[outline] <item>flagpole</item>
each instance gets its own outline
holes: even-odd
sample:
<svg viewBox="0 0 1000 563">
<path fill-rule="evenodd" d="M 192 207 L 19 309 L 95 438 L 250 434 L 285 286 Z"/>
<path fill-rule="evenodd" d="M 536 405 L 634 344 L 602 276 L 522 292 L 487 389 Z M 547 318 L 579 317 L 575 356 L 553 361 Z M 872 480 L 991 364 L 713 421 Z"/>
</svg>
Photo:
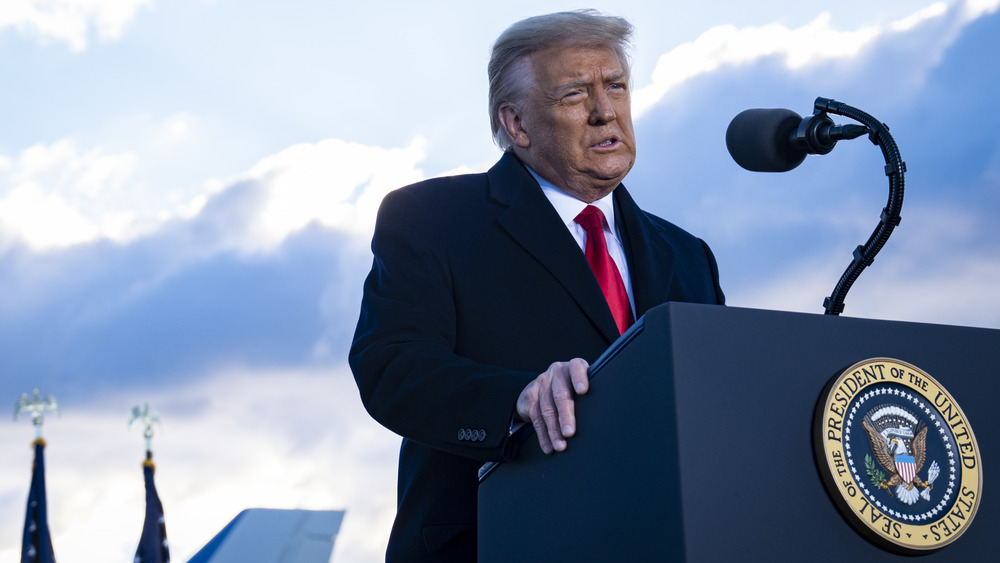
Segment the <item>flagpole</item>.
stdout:
<svg viewBox="0 0 1000 563">
<path fill-rule="evenodd" d="M 146 506 L 144 522 L 139 542 L 134 559 L 134 563 L 169 563 L 169 552 L 166 534 L 163 508 L 156 489 L 154 479 L 155 468 L 151 443 L 153 435 L 153 426 L 160 423 L 158 414 L 147 402 L 141 410 L 138 406 L 133 408 L 129 422 L 130 427 L 136 422 L 140 422 L 144 427 L 144 432 L 146 451 L 145 459 L 142 463 L 146 496 Z"/>
<path fill-rule="evenodd" d="M 59 412 L 57 402 L 49 395 L 43 395 L 35 388 L 31 397 L 24 393 L 15 405 L 14 420 L 23 412 L 30 412 L 35 431 L 35 440 L 31 443 L 35 453 L 32 468 L 32 476 L 27 505 L 22 544 L 21 563 L 56 563 L 47 520 L 47 503 L 44 473 L 44 450 L 46 443 L 42 436 L 42 428 L 45 411 Z"/>
</svg>

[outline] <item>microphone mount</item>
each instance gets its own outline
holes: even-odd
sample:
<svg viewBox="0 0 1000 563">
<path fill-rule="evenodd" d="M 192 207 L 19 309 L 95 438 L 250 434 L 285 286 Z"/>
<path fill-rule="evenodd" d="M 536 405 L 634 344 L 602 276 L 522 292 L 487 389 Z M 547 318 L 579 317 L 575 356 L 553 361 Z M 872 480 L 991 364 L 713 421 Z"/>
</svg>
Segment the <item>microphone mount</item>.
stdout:
<svg viewBox="0 0 1000 563">
<path fill-rule="evenodd" d="M 832 151 L 837 141 L 853 139 L 869 133 L 869 128 L 861 125 L 852 125 L 836 126 L 833 121 L 827 114 L 826 110 L 816 109 L 813 115 L 801 121 L 798 127 L 789 134 L 789 140 L 792 147 L 808 154 L 825 155 Z"/>
<path fill-rule="evenodd" d="M 841 277 L 830 296 L 824 299 L 825 315 L 839 315 L 843 310 L 846 295 L 863 270 L 872 264 L 876 255 L 882 248 L 901 220 L 900 211 L 903 203 L 905 164 L 901 158 L 897 145 L 889 132 L 888 126 L 861 110 L 831 99 L 819 97 L 814 101 L 814 116 L 804 120 L 795 133 L 795 143 L 804 143 L 812 154 L 825 154 L 831 151 L 838 138 L 853 139 L 867 132 L 872 143 L 880 147 L 885 160 L 885 173 L 889 180 L 889 195 L 887 203 L 881 214 L 880 221 L 867 241 L 854 250 L 853 259 Z M 844 116 L 860 122 L 864 126 L 850 125 L 835 127 L 826 113 Z M 826 152 L 813 151 L 817 148 Z"/>
</svg>

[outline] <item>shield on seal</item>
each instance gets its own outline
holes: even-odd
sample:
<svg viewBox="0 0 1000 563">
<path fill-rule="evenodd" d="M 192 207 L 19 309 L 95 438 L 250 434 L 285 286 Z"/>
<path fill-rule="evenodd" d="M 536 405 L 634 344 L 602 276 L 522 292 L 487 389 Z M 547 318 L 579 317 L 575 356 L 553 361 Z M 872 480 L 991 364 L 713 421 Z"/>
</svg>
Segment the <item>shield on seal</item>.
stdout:
<svg viewBox="0 0 1000 563">
<path fill-rule="evenodd" d="M 911 483 L 915 477 L 916 469 L 915 459 L 909 455 L 895 455 L 895 465 L 900 475 L 905 483 Z"/>
</svg>

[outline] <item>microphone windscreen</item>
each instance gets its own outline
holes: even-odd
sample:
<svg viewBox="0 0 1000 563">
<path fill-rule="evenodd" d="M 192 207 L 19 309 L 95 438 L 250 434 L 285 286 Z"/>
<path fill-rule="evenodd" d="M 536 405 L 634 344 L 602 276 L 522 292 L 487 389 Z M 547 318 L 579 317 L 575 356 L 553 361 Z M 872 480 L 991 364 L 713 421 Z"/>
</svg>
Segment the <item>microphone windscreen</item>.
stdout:
<svg viewBox="0 0 1000 563">
<path fill-rule="evenodd" d="M 795 168 L 805 159 L 806 151 L 794 148 L 790 140 L 791 133 L 797 129 L 803 118 L 789 109 L 749 109 L 740 113 L 731 121 L 726 133 L 726 145 L 733 159 L 742 167 L 748 170 L 758 172 L 784 172 Z"/>
</svg>

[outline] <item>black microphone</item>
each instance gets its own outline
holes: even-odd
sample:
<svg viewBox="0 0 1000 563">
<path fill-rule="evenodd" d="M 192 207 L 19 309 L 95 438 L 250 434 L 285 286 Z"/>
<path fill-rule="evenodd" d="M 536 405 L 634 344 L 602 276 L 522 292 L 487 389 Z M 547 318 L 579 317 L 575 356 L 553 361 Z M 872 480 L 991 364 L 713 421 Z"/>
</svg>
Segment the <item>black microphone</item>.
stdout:
<svg viewBox="0 0 1000 563">
<path fill-rule="evenodd" d="M 861 125 L 836 126 L 826 113 L 822 111 L 805 118 L 788 109 L 748 109 L 737 115 L 731 122 L 726 133 L 726 145 L 733 159 L 744 169 L 757 172 L 785 172 L 793 169 L 803 162 L 807 154 L 828 154 L 833 148 L 838 140 L 853 139 L 870 132 L 868 127 Z"/>
</svg>

